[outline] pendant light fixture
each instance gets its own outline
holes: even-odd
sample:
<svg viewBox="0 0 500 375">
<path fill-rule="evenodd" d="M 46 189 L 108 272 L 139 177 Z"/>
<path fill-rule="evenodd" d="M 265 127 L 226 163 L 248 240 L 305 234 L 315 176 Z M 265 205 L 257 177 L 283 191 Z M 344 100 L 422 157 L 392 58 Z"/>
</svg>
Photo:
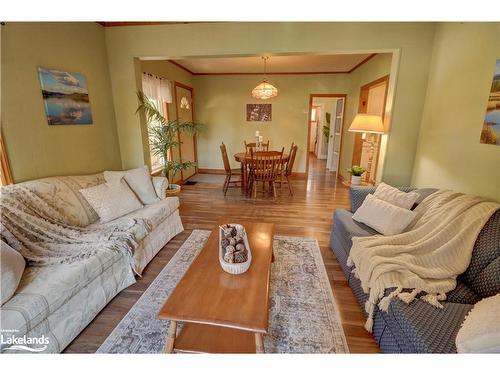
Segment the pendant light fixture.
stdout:
<svg viewBox="0 0 500 375">
<path fill-rule="evenodd" d="M 252 96 L 258 99 L 266 100 L 267 99 L 275 97 L 278 95 L 278 91 L 276 87 L 269 83 L 267 81 L 266 76 L 265 78 L 266 72 L 266 66 L 267 60 L 270 58 L 267 56 L 263 56 L 262 58 L 264 62 L 264 78 L 262 82 L 252 90 Z"/>
</svg>

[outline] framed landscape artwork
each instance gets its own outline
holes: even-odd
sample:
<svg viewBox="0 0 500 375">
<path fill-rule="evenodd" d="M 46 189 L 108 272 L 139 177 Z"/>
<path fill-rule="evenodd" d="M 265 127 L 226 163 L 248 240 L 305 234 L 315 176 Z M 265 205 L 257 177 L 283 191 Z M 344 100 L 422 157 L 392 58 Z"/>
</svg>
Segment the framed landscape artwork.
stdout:
<svg viewBox="0 0 500 375">
<path fill-rule="evenodd" d="M 272 104 L 247 104 L 246 111 L 246 121 L 272 121 Z"/>
<path fill-rule="evenodd" d="M 90 105 L 86 78 L 82 74 L 40 67 L 38 67 L 38 71 L 47 120 L 49 125 L 87 125 L 92 124 L 92 117 Z"/>
<path fill-rule="evenodd" d="M 482 130 L 481 135 L 480 142 L 484 144 L 491 144 L 500 146 L 500 59 L 497 59 L 492 83 L 489 98 Z"/>
</svg>

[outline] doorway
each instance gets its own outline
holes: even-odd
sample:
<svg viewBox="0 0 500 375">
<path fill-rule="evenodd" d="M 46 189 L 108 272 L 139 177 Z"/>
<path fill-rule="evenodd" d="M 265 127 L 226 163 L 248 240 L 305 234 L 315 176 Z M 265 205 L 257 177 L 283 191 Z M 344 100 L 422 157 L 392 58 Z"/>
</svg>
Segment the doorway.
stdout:
<svg viewBox="0 0 500 375">
<path fill-rule="evenodd" d="M 308 129 L 308 139 L 307 143 L 308 149 L 307 156 L 306 168 L 309 174 L 309 165 L 310 161 L 315 164 L 313 169 L 338 174 L 342 142 L 343 121 L 344 119 L 346 94 L 310 94 L 309 106 Z"/>
<path fill-rule="evenodd" d="M 377 134 L 367 134 L 365 139 L 362 134 L 356 132 L 353 152 L 352 165 L 358 165 L 365 168 L 366 172 L 363 176 L 363 182 L 374 185 L 377 172 L 378 162 L 380 150 L 381 135 Z M 358 109 L 358 113 L 363 113 L 380 116 L 384 119 L 389 81 L 389 74 L 365 85 L 360 88 L 360 95 Z"/>
</svg>

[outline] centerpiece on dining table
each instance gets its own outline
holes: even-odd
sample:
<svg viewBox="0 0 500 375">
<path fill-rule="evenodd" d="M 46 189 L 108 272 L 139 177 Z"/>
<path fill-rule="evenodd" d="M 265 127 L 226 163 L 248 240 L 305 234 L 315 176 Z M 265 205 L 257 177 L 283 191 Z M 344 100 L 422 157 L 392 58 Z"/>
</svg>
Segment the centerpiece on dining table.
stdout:
<svg viewBox="0 0 500 375">
<path fill-rule="evenodd" d="M 239 224 L 224 224 L 219 227 L 219 260 L 222 268 L 225 271 L 232 274 L 240 274 L 246 272 L 250 266 L 252 258 L 247 235 L 243 225 Z"/>
<path fill-rule="evenodd" d="M 255 133 L 255 138 L 256 140 L 255 145 L 256 143 L 255 151 L 264 151 L 263 144 L 262 146 L 263 141 L 263 137 L 258 130 Z"/>
</svg>

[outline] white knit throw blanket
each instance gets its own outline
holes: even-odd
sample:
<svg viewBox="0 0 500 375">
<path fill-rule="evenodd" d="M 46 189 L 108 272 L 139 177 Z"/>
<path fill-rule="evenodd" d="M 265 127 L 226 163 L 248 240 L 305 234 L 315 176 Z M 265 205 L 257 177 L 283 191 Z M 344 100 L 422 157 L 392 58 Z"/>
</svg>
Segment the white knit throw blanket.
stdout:
<svg viewBox="0 0 500 375">
<path fill-rule="evenodd" d="M 90 257 L 98 251 L 111 251 L 120 252 L 126 255 L 132 264 L 132 254 L 138 245 L 138 241 L 142 240 L 151 229 L 150 223 L 143 219 L 125 219 L 112 223 L 104 224 L 97 228 L 89 229 L 68 225 L 64 216 L 57 208 L 52 206 L 26 187 L 21 185 L 10 185 L 1 188 L 1 218 L 2 236 L 10 246 L 17 250 L 33 265 L 46 265 L 58 263 L 72 263 Z"/>
<path fill-rule="evenodd" d="M 402 234 L 390 236 L 353 237 L 353 243 L 347 263 L 350 266 L 355 266 L 352 272 L 360 280 L 363 291 L 370 295 L 365 307 L 368 317 L 365 327 L 368 331 L 372 332 L 374 311 L 376 304 L 383 312 L 387 310 L 392 299 L 397 297 L 409 304 L 421 292 L 426 293 L 420 297 L 424 301 L 439 308 L 443 307 L 440 302 L 446 299 L 446 293 L 456 288 L 456 277 L 465 271 L 470 263 L 473 247 L 479 233 L 492 214 L 500 208 L 499 204 L 480 197 L 439 190 L 428 197 L 414 210 L 417 214 L 414 220 Z M 384 293 L 387 288 L 397 288 L 385 298 Z M 410 289 L 410 292 L 403 292 L 403 289 Z"/>
</svg>

